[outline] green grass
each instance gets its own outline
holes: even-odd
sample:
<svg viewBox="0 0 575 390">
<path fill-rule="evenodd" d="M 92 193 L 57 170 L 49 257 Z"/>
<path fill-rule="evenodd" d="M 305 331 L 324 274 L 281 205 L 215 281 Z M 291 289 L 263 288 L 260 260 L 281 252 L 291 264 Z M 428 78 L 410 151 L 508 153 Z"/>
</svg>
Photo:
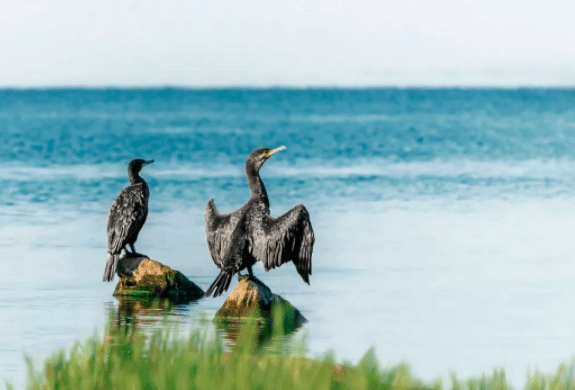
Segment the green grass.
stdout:
<svg viewBox="0 0 575 390">
<path fill-rule="evenodd" d="M 372 349 L 368 351 L 357 365 L 339 365 L 327 353 L 323 359 L 312 360 L 301 356 L 286 356 L 283 337 L 269 337 L 263 346 L 258 328 L 252 320 L 242 328 L 240 337 L 230 351 L 225 351 L 219 338 L 208 337 L 200 330 L 185 338 L 168 329 L 146 337 L 137 331 L 110 326 L 103 336 L 95 335 L 83 342 L 76 344 L 69 352 L 59 351 L 46 360 L 41 369 L 37 370 L 29 360 L 28 389 L 88 390 L 93 389 L 137 390 L 144 389 L 186 390 L 191 389 L 311 389 L 315 390 L 332 389 L 387 389 L 392 390 L 425 389 L 445 389 L 496 390 L 511 389 L 502 370 L 476 379 L 461 381 L 454 374 L 447 384 L 438 380 L 432 383 L 425 383 L 413 377 L 407 365 L 402 364 L 389 368 L 380 367 Z M 556 374 L 546 375 L 537 372 L 529 376 L 525 390 L 575 389 L 574 364 L 560 366 Z M 281 321 L 276 321 L 272 327 L 275 335 L 283 333 Z M 276 319 L 282 317 L 276 313 Z"/>
</svg>

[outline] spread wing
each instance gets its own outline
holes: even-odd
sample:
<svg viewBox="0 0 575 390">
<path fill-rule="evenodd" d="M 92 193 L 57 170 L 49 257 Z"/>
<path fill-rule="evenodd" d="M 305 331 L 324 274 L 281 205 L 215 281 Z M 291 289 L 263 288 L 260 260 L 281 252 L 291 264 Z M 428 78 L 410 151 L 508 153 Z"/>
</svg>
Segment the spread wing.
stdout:
<svg viewBox="0 0 575 390">
<path fill-rule="evenodd" d="M 287 262 L 292 261 L 303 280 L 309 285 L 309 277 L 312 273 L 311 264 L 311 259 L 315 238 L 308 212 L 306 208 L 300 204 L 278 218 L 274 218 L 270 216 L 266 216 L 263 222 L 263 229 L 259 229 L 253 232 L 251 247 L 252 254 L 258 261 L 262 262 L 266 271 L 278 267 Z"/>
<path fill-rule="evenodd" d="M 128 244 L 128 240 L 133 237 L 138 235 L 146 220 L 148 212 L 148 204 L 145 189 L 139 184 L 128 187 L 120 193 L 111 207 L 108 219 L 107 233 L 108 237 L 108 252 L 111 254 L 119 254 L 124 247 Z"/>
<path fill-rule="evenodd" d="M 226 253 L 230 247 L 232 236 L 232 231 L 237 223 L 236 212 L 229 214 L 220 214 L 217 209 L 212 199 L 210 199 L 207 204 L 205 212 L 205 224 L 208 247 L 212 258 L 215 264 L 220 268 L 222 268 L 222 263 Z"/>
</svg>

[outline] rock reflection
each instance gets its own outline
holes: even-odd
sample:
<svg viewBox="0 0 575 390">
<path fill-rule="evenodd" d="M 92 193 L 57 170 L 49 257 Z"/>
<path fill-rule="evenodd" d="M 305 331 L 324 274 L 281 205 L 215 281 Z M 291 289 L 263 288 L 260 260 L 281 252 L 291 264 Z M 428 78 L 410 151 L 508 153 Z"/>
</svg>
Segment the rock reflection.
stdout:
<svg viewBox="0 0 575 390">
<path fill-rule="evenodd" d="M 290 341 L 304 325 L 306 321 L 304 320 L 297 322 L 284 320 L 286 317 L 284 313 L 280 313 L 274 316 L 275 320 L 250 318 L 242 319 L 227 319 L 215 318 L 214 323 L 218 332 L 223 339 L 226 347 L 231 349 L 239 340 L 244 331 L 251 332 L 255 332 L 255 337 L 256 343 L 255 348 L 260 349 L 274 348 L 277 344 L 276 341 L 281 341 L 280 345 L 288 345 Z"/>
<path fill-rule="evenodd" d="M 236 345 L 245 331 L 252 332 L 255 342 L 253 347 L 257 349 L 275 349 L 279 345 L 288 349 L 292 339 L 296 338 L 305 321 L 295 322 L 281 310 L 275 311 L 273 316 L 279 321 L 274 321 L 270 318 L 247 318 L 242 320 L 235 318 L 217 318 L 212 321 L 204 317 L 204 313 L 198 313 L 198 302 L 187 299 L 167 298 L 150 299 L 129 297 L 117 297 L 115 302 L 108 305 L 107 310 L 108 317 L 107 338 L 110 343 L 117 344 L 122 340 L 130 340 L 137 335 L 151 337 L 156 330 L 176 330 L 180 336 L 189 335 L 190 329 L 201 332 L 209 337 L 218 337 L 222 341 L 224 348 L 230 350 Z"/>
<path fill-rule="evenodd" d="M 112 304 L 108 307 L 109 331 L 113 333 L 120 332 L 124 334 L 129 332 L 133 333 L 137 330 L 139 331 L 150 332 L 163 327 L 167 324 L 178 324 L 182 323 L 182 319 L 190 312 L 195 305 L 194 301 L 188 298 L 177 297 L 149 299 L 145 298 L 125 297 L 116 297 L 117 305 Z"/>
</svg>

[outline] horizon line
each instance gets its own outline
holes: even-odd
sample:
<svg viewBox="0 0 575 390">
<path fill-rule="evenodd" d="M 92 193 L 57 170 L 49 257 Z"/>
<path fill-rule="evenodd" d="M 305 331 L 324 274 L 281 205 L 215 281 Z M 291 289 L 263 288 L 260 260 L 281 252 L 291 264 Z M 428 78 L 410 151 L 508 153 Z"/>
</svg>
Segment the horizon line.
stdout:
<svg viewBox="0 0 575 390">
<path fill-rule="evenodd" d="M 511 85 L 501 84 L 393 84 L 367 85 L 295 85 L 279 84 L 261 85 L 249 84 L 241 85 L 237 84 L 221 85 L 217 84 L 211 85 L 173 84 L 123 84 L 103 84 L 99 85 L 79 84 L 29 85 L 0 85 L 0 90 L 116 90 L 154 89 L 159 90 L 278 90 L 349 90 L 404 89 L 497 89 L 505 90 L 532 89 L 575 89 L 575 82 L 572 84 L 515 84 Z"/>
</svg>

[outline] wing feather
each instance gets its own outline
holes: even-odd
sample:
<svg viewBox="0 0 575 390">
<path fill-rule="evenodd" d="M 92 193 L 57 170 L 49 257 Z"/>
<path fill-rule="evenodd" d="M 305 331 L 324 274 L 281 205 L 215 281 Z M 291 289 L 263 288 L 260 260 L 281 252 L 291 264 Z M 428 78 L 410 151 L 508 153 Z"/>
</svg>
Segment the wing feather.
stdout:
<svg viewBox="0 0 575 390">
<path fill-rule="evenodd" d="M 223 260 L 230 246 L 231 240 L 231 232 L 237 211 L 230 214 L 220 214 L 217 209 L 212 199 L 210 199 L 207 204 L 205 212 L 205 224 L 207 241 L 210 254 L 215 264 L 220 268 L 222 268 Z"/>
<path fill-rule="evenodd" d="M 265 271 L 278 267 L 287 262 L 292 261 L 295 266 L 297 271 L 305 282 L 309 284 L 309 277 L 312 272 L 311 260 L 315 239 L 308 211 L 302 204 L 296 206 L 286 213 L 277 218 L 267 216 L 264 220 L 263 229 L 254 230 L 251 245 L 251 252 L 254 257 L 263 264 Z"/>
</svg>

